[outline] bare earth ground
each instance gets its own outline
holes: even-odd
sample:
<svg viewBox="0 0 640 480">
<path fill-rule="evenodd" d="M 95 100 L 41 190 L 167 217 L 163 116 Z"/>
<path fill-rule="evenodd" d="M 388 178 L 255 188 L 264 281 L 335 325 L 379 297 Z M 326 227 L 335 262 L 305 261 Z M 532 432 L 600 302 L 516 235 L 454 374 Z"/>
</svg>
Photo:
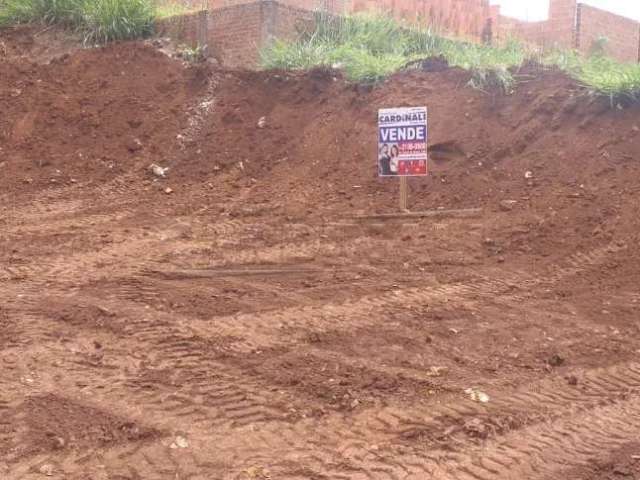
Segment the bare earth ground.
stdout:
<svg viewBox="0 0 640 480">
<path fill-rule="evenodd" d="M 495 100 L 463 88 L 446 97 L 437 90 L 458 86 L 460 74 L 409 74 L 371 92 L 360 92 L 320 73 L 273 82 L 271 75 L 216 71 L 215 107 L 209 112 L 210 90 L 202 76 L 139 46 L 84 53 L 78 62 L 48 67 L 23 66 L 22 78 L 8 72 L 0 103 L 7 115 L 0 122 L 0 163 L 5 162 L 0 206 L 0 478 L 10 480 L 377 479 L 640 479 L 640 342 L 637 225 L 640 142 L 633 132 L 637 111 L 567 117 L 564 135 L 550 125 L 574 87 L 554 76 L 496 107 Z M 412 200 L 418 208 L 483 208 L 477 215 L 394 220 L 353 220 L 352 214 L 394 210 L 396 187 L 374 178 L 366 145 L 376 118 L 359 121 L 382 104 L 425 101 L 457 112 L 434 129 L 434 173 L 427 183 L 415 182 Z M 121 85 L 120 69 L 104 74 L 106 86 L 93 83 L 93 69 L 116 58 L 138 57 L 135 68 L 169 69 L 174 87 L 156 84 L 155 75 Z M 145 169 L 152 159 L 175 158 L 167 180 L 155 180 Z M 519 150 L 517 140 L 533 131 L 534 150 Z M 363 155 L 354 169 L 339 164 L 355 152 Z M 88 109 L 101 104 L 98 126 L 73 95 Z M 549 89 L 562 92 L 552 107 L 545 103 Z M 167 100 L 160 107 L 147 98 L 148 89 Z M 274 168 L 252 166 L 271 154 Z M 255 122 L 265 115 L 269 126 L 261 132 Z M 536 174 L 532 183 L 523 178 L 529 168 Z M 126 136 L 131 128 L 144 148 Z M 468 112 L 478 122 L 462 126 Z M 53 87 L 63 73 L 71 80 Z M 616 131 L 615 146 L 605 142 Z M 297 143 L 282 144 L 292 134 Z"/>
</svg>

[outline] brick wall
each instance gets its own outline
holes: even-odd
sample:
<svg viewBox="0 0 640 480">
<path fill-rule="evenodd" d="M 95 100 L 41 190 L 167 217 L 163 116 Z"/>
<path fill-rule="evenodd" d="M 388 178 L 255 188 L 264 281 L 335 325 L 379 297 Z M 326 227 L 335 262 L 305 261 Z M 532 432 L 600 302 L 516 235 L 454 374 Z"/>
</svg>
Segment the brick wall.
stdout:
<svg viewBox="0 0 640 480">
<path fill-rule="evenodd" d="M 350 9 L 350 0 L 278 0 L 281 5 L 307 10 L 323 10 L 338 14 L 343 13 Z M 257 0 L 204 0 L 208 4 L 209 10 L 214 9 L 251 3 L 255 2 Z M 190 0 L 196 2 L 202 2 L 202 0 Z"/>
<path fill-rule="evenodd" d="M 547 46 L 551 46 L 569 49 L 575 48 L 576 44 L 575 32 L 577 16 L 577 0 L 551 0 L 549 11 L 549 19 L 546 26 L 546 30 Z"/>
<path fill-rule="evenodd" d="M 321 10 L 336 14 L 342 14 L 348 12 L 351 8 L 351 0 L 283 0 L 285 1 L 280 0 L 280 3 L 286 6 L 292 7 L 305 10 Z"/>
<path fill-rule="evenodd" d="M 187 14 L 179 15 L 173 17 L 165 18 L 156 22 L 155 26 L 156 34 L 161 36 L 169 37 L 190 47 L 196 47 L 198 40 L 199 24 L 198 13 L 191 13 Z"/>
<path fill-rule="evenodd" d="M 582 52 L 589 53 L 596 41 L 602 37 L 606 38 L 605 50 L 607 54 L 623 61 L 634 62 L 639 62 L 640 34 L 640 23 L 633 20 L 604 11 L 581 3 L 578 11 L 579 23 L 577 32 L 578 46 Z"/>
<path fill-rule="evenodd" d="M 450 35 L 477 40 L 481 40 L 489 20 L 492 16 L 492 10 L 489 4 L 489 0 L 351 0 L 351 11 L 380 11 L 391 15 L 398 19 L 425 26 L 429 26 L 438 31 L 445 32 Z"/>
<path fill-rule="evenodd" d="M 257 1 L 253 0 L 214 0 L 223 1 L 229 5 L 209 10 L 207 17 L 206 33 L 210 50 L 213 56 L 226 66 L 234 68 L 238 67 L 253 68 L 259 64 L 259 52 L 266 42 L 273 38 L 295 39 L 301 30 L 308 29 L 313 23 L 313 11 L 301 9 L 272 0 Z M 200 36 L 200 13 L 192 13 L 162 20 L 157 23 L 157 30 L 160 35 L 168 36 L 190 47 L 197 47 Z"/>
<path fill-rule="evenodd" d="M 640 61 L 640 23 L 630 19 L 572 0 L 550 0 L 549 20 L 541 22 L 524 22 L 501 16 L 499 20 L 498 38 L 504 39 L 512 36 L 545 49 L 555 48 L 576 49 L 586 54 L 590 53 L 594 44 L 599 38 L 604 37 L 608 40 L 605 51 L 608 55 L 621 61 L 636 62 Z"/>
<path fill-rule="evenodd" d="M 547 21 L 528 22 L 500 15 L 498 23 L 499 28 L 496 37 L 499 41 L 511 38 L 515 38 L 529 44 L 538 46 L 543 49 L 557 48 L 570 49 L 575 47 L 575 32 L 577 5 L 576 0 L 550 0 L 549 17 Z"/>
<path fill-rule="evenodd" d="M 296 40 L 302 31 L 313 31 L 315 24 L 313 12 L 288 5 L 272 2 L 271 8 L 268 11 L 268 15 L 266 21 L 265 42 L 275 38 L 290 40 Z"/>
<path fill-rule="evenodd" d="M 209 11 L 208 18 L 208 40 L 213 52 L 222 63 L 231 67 L 252 66 L 257 64 L 260 49 L 263 44 L 265 23 L 264 22 L 266 4 L 253 2 L 241 5 L 221 8 Z"/>
<path fill-rule="evenodd" d="M 240 5 L 225 7 L 209 11 L 207 16 L 206 33 L 211 54 L 225 65 L 231 67 L 252 67 L 257 65 L 259 52 L 264 37 L 263 26 L 264 5 L 260 2 L 246 2 Z M 200 38 L 200 13 L 195 13 L 168 18 L 157 22 L 156 29 L 160 35 L 170 37 L 176 41 L 192 48 L 197 46 Z"/>
<path fill-rule="evenodd" d="M 255 67 L 258 63 L 260 49 L 273 37 L 293 39 L 303 30 L 313 24 L 312 10 L 320 8 L 334 13 L 373 10 L 383 11 L 405 21 L 429 26 L 446 34 L 478 41 L 486 40 L 487 34 L 495 40 L 502 41 L 512 37 L 543 48 L 576 48 L 587 53 L 600 36 L 608 37 L 607 53 L 620 60 L 638 62 L 640 46 L 640 23 L 570 0 L 550 0 L 549 20 L 541 22 L 523 22 L 499 14 L 499 8 L 489 5 L 489 0 L 207 0 L 209 5 L 208 28 L 209 45 L 212 51 L 225 65 L 233 67 Z M 198 18 L 196 14 L 182 16 L 160 22 L 161 31 L 191 45 L 198 44 Z M 202 0 L 184 0 L 195 2 L 194 5 L 202 5 Z"/>
<path fill-rule="evenodd" d="M 532 45 L 538 45 L 542 46 L 545 40 L 545 35 L 547 22 L 524 22 L 510 17 L 499 15 L 497 23 L 499 27 L 494 38 L 499 41 L 505 41 L 511 39 L 516 39 Z"/>
</svg>

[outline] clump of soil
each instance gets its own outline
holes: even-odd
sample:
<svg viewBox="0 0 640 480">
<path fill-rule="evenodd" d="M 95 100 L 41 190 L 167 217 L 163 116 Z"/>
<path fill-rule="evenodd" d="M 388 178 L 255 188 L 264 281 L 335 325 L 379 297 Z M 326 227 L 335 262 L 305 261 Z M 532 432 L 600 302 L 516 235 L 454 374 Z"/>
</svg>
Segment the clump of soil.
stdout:
<svg viewBox="0 0 640 480">
<path fill-rule="evenodd" d="M 49 65 L 39 65 L 19 57 L 0 62 L 0 108 L 3 113 L 0 123 L 0 162 L 3 172 L 0 186 L 5 192 L 41 189 L 46 186 L 66 185 L 81 180 L 103 182 L 128 172 L 143 170 L 154 160 L 165 165 L 172 160 L 171 153 L 178 133 L 187 121 L 186 107 L 203 88 L 202 77 L 197 67 L 186 68 L 152 48 L 135 43 L 79 51 L 57 57 Z M 4 43 L 11 44 L 11 36 Z"/>
<path fill-rule="evenodd" d="M 74 52 L 82 47 L 82 40 L 68 31 L 52 25 L 48 26 L 37 25 L 33 26 L 27 25 L 20 25 L 3 30 L 0 40 L 0 57 L 3 61 L 20 59 L 45 64 L 60 56 Z"/>
<path fill-rule="evenodd" d="M 12 415 L 20 429 L 14 433 L 14 440 L 9 446 L 5 446 L 4 456 L 14 461 L 21 458 L 59 450 L 81 450 L 91 447 L 106 447 L 134 441 L 142 441 L 157 438 L 161 435 L 159 431 L 113 415 L 96 408 L 51 394 L 29 397 Z"/>
<path fill-rule="evenodd" d="M 634 443 L 635 444 L 626 445 L 616 451 L 606 460 L 598 459 L 594 459 L 588 467 L 576 469 L 568 474 L 566 478 L 570 480 L 632 480 L 640 478 L 640 444 Z"/>
</svg>

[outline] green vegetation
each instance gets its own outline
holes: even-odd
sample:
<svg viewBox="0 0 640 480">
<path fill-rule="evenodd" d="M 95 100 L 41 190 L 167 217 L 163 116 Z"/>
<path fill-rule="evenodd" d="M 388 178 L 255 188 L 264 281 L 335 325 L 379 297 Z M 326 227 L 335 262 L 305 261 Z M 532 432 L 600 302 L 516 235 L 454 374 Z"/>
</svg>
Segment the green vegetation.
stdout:
<svg viewBox="0 0 640 480">
<path fill-rule="evenodd" d="M 147 0 L 87 0 L 84 5 L 83 12 L 83 28 L 86 40 L 92 43 L 101 43 L 110 41 L 143 37 L 150 35 L 153 31 L 155 12 L 153 5 Z"/>
<path fill-rule="evenodd" d="M 445 38 L 429 30 L 406 27 L 387 17 L 372 15 L 357 15 L 344 18 L 335 18 L 317 12 L 315 29 L 304 33 L 299 41 L 291 42 L 275 41 L 261 52 L 262 64 L 265 68 L 294 69 L 308 69 L 314 67 L 331 67 L 343 69 L 350 80 L 362 83 L 374 83 L 422 59 L 441 56 L 452 66 L 464 68 L 472 73 L 470 86 L 485 91 L 497 89 L 505 93 L 511 92 L 516 82 L 519 69 L 529 61 L 560 68 L 572 76 L 592 93 L 609 97 L 612 102 L 623 101 L 640 101 L 640 66 L 635 64 L 621 64 L 603 56 L 603 46 L 599 44 L 590 57 L 584 58 L 573 52 L 553 52 L 544 56 L 528 50 L 517 42 L 511 41 L 500 47 L 481 45 Z"/>
<path fill-rule="evenodd" d="M 640 65 L 636 64 L 622 64 L 605 57 L 596 57 L 590 59 L 583 64 L 582 68 L 578 73 L 577 78 L 587 87 L 596 93 L 609 97 L 613 103 L 623 100 L 635 102 L 640 102 Z"/>
<path fill-rule="evenodd" d="M 176 16 L 183 15 L 195 12 L 201 9 L 200 8 L 194 7 L 190 7 L 186 5 L 178 3 L 174 3 L 170 1 L 156 4 L 155 13 L 155 17 L 158 19 L 163 19 Z"/>
<path fill-rule="evenodd" d="M 575 52 L 553 52 L 543 57 L 543 63 L 548 66 L 555 66 L 563 70 L 572 76 L 592 93 L 608 97 L 612 104 L 623 102 L 640 102 L 640 64 L 620 63 L 606 56 L 601 52 L 594 53 L 587 58 L 583 58 Z"/>
<path fill-rule="evenodd" d="M 67 26 L 75 25 L 79 21 L 81 12 L 79 6 L 80 0 L 0 0 L 0 26 L 22 23 L 28 23 L 36 20 L 51 24 L 59 24 Z"/>
<path fill-rule="evenodd" d="M 98 43 L 144 37 L 152 33 L 155 16 L 155 7 L 151 0 L 0 0 L 0 27 L 21 23 L 42 22 L 48 24 L 57 24 L 80 32 L 88 43 Z"/>
<path fill-rule="evenodd" d="M 181 45 L 177 52 L 177 56 L 187 61 L 187 62 L 196 63 L 204 62 L 206 59 L 206 55 L 207 47 L 203 46 L 189 47 L 190 46 Z"/>
<path fill-rule="evenodd" d="M 262 64 L 267 68 L 304 69 L 316 66 L 330 66 L 342 68 L 351 80 L 359 82 L 376 82 L 416 60 L 434 56 L 444 56 L 451 66 L 457 66 L 470 70 L 473 74 L 472 84 L 480 89 L 494 84 L 509 92 L 515 80 L 510 67 L 523 64 L 526 51 L 518 44 L 511 42 L 504 47 L 496 48 L 447 39 L 428 30 L 405 28 L 391 18 L 374 15 L 358 15 L 342 18 L 331 17 L 318 13 L 315 30 L 304 34 L 299 41 L 291 43 L 276 41 L 262 52 Z"/>
</svg>

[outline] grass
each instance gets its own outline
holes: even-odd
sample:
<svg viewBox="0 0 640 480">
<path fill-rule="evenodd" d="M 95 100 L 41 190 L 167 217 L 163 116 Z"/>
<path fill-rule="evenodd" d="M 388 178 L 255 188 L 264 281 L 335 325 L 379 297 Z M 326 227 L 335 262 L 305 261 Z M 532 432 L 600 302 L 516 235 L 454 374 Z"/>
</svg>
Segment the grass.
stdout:
<svg viewBox="0 0 640 480">
<path fill-rule="evenodd" d="M 82 29 L 85 33 L 85 39 L 91 43 L 105 43 L 110 41 L 146 37 L 153 33 L 155 17 L 155 8 L 149 0 L 88 0 L 83 5 L 83 16 Z"/>
<path fill-rule="evenodd" d="M 447 39 L 428 30 L 405 28 L 393 19 L 385 16 L 366 14 L 338 18 L 316 13 L 316 28 L 312 31 L 304 33 L 298 42 L 275 41 L 261 53 L 262 65 L 267 68 L 304 69 L 316 66 L 338 67 L 344 69 L 348 78 L 356 82 L 370 83 L 379 81 L 415 60 L 433 56 L 444 56 L 450 65 L 464 68 L 473 72 L 472 85 L 478 88 L 486 88 L 494 84 L 509 92 L 514 82 L 511 67 L 522 64 L 525 58 L 524 49 L 513 42 L 503 47 L 495 48 Z"/>
<path fill-rule="evenodd" d="M 640 64 L 620 63 L 606 56 L 601 52 L 597 52 L 585 58 L 574 51 L 554 51 L 543 57 L 542 63 L 548 66 L 554 66 L 568 73 L 593 94 L 608 97 L 613 105 L 621 103 L 640 102 Z"/>
<path fill-rule="evenodd" d="M 274 41 L 261 52 L 262 66 L 266 68 L 287 69 L 308 69 L 314 67 L 330 67 L 343 69 L 348 79 L 360 83 L 374 83 L 418 60 L 436 56 L 443 56 L 451 66 L 460 67 L 471 72 L 470 86 L 485 91 L 499 90 L 509 94 L 516 84 L 518 71 L 526 62 L 533 60 L 544 65 L 558 67 L 572 76 L 593 94 L 610 97 L 612 103 L 631 101 L 640 103 L 640 65 L 619 63 L 606 57 L 599 51 L 586 58 L 570 51 L 556 51 L 543 55 L 529 50 L 515 40 L 498 47 L 476 44 L 443 37 L 430 30 L 405 27 L 389 17 L 368 14 L 337 18 L 317 12 L 314 29 L 303 33 L 300 40 L 294 42 Z"/>
<path fill-rule="evenodd" d="M 587 62 L 577 77 L 580 81 L 594 92 L 609 97 L 613 105 L 621 100 L 634 102 L 640 102 L 640 65 L 636 64 L 623 64 L 617 63 L 609 59 L 601 58 Z"/>
<path fill-rule="evenodd" d="M 513 41 L 499 47 L 486 46 L 442 37 L 431 30 L 406 27 L 388 16 L 368 14 L 342 17 L 316 13 L 315 29 L 302 33 L 300 40 L 294 42 L 274 41 L 261 52 L 262 65 L 267 68 L 292 69 L 307 69 L 319 66 L 343 69 L 350 80 L 362 83 L 375 83 L 417 60 L 442 55 L 450 65 L 463 68 L 471 72 L 470 86 L 485 91 L 496 89 L 509 94 L 515 86 L 518 69 L 530 59 L 565 70 L 593 94 L 609 97 L 613 105 L 620 102 L 640 102 L 640 65 L 618 63 L 604 56 L 606 39 L 600 40 L 589 57 L 585 58 L 573 52 L 562 51 L 552 52 L 542 57 L 529 51 L 522 45 Z M 187 13 L 191 9 L 172 2 L 155 3 L 158 0 L 0 0 L 0 27 L 17 24 L 37 22 L 61 25 L 79 32 L 84 36 L 86 42 L 91 44 L 139 38 L 152 34 L 155 20 Z"/>
<path fill-rule="evenodd" d="M 156 5 L 155 10 L 155 15 L 156 19 L 163 19 L 172 17 L 176 16 L 185 15 L 191 13 L 196 12 L 202 9 L 197 7 L 190 7 L 185 5 L 171 2 L 163 2 Z"/>
<path fill-rule="evenodd" d="M 152 0 L 0 0 L 0 27 L 24 23 L 32 23 L 39 22 L 47 24 L 57 24 L 79 32 L 84 36 L 86 43 L 101 43 L 145 37 L 152 33 L 157 10 Z"/>
<path fill-rule="evenodd" d="M 22 23 L 28 23 L 37 20 L 49 24 L 60 24 L 66 26 L 71 26 L 75 24 L 79 21 L 81 0 L 0 0 L 0 26 L 4 26 Z"/>
</svg>

